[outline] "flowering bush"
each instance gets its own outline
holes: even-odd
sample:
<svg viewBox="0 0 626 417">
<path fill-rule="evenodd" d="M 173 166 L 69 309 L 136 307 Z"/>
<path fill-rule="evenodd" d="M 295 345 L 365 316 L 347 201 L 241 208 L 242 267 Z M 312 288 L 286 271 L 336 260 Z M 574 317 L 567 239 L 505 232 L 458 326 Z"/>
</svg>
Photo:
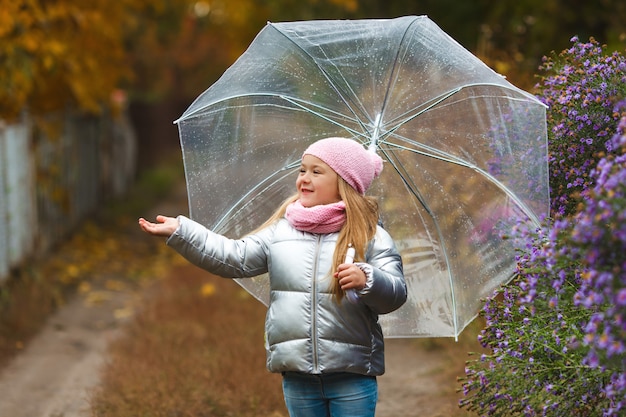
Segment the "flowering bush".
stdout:
<svg viewBox="0 0 626 417">
<path fill-rule="evenodd" d="M 616 52 L 607 56 L 603 52 L 603 48 L 593 38 L 587 43 L 582 43 L 574 36 L 572 47 L 556 56 L 545 58 L 540 69 L 546 72 L 537 86 L 540 94 L 539 98 L 550 108 L 547 117 L 549 140 L 549 157 L 551 196 L 551 210 L 558 215 L 570 215 L 576 211 L 577 201 L 575 197 L 591 186 L 588 175 L 591 170 L 603 156 L 606 149 L 606 143 L 615 133 L 619 115 L 613 112 L 613 107 L 618 98 L 626 96 L 626 62 L 622 56 Z"/>
<path fill-rule="evenodd" d="M 609 144 L 610 149 L 616 149 L 616 155 L 610 155 L 601 161 L 591 175 L 596 181 L 595 187 L 589 191 L 584 209 L 576 216 L 569 244 L 571 256 L 579 259 L 584 268 L 583 278 L 579 289 L 574 298 L 574 304 L 592 312 L 591 316 L 584 324 L 584 343 L 590 348 L 584 362 L 588 366 L 610 373 L 610 382 L 604 387 L 602 393 L 611 403 L 606 414 L 626 413 L 626 198 L 626 114 L 621 120 L 618 133 Z M 620 108 L 626 108 L 626 101 Z"/>
<path fill-rule="evenodd" d="M 460 403 L 471 410 L 490 416 L 537 416 L 541 415 L 562 416 L 592 416 L 592 410 L 604 408 L 606 401 L 598 393 L 599 382 L 608 379 L 602 370 L 582 364 L 590 348 L 579 342 L 584 338 L 583 325 L 591 316 L 591 311 L 574 305 L 571 301 L 581 282 L 580 264 L 566 256 L 559 256 L 559 242 L 567 233 L 568 223 L 562 220 L 551 229 L 526 230 L 521 224 L 516 234 L 528 240 L 527 253 L 519 257 L 519 268 L 517 280 L 499 291 L 494 297 L 488 299 L 482 313 L 486 320 L 486 326 L 479 338 L 482 345 L 490 349 L 491 353 L 469 363 L 463 385 L 466 398 Z"/>
<path fill-rule="evenodd" d="M 486 301 L 482 314 L 487 322 L 479 340 L 490 353 L 468 363 L 463 385 L 466 396 L 460 404 L 485 416 L 610 416 L 623 414 L 626 409 L 626 346 L 626 221 L 626 104 L 614 105 L 617 99 L 626 96 L 624 59 L 618 53 L 603 57 L 602 50 L 594 41 L 583 45 L 574 37 L 574 46 L 560 55 L 558 63 L 547 58 L 542 68 L 556 73 L 544 78 L 544 100 L 550 107 L 548 118 L 552 199 L 552 210 L 557 220 L 533 230 L 520 223 L 514 235 L 526 244 L 518 257 L 518 270 L 515 280 Z M 579 194 L 580 200 L 571 197 Z"/>
</svg>

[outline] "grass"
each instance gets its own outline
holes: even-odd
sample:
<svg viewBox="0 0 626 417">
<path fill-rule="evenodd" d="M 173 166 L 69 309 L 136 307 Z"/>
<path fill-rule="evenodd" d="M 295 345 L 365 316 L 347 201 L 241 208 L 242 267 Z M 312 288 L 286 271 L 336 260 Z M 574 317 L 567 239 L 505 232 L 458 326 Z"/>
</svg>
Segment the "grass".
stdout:
<svg viewBox="0 0 626 417">
<path fill-rule="evenodd" d="M 158 282 L 150 298 L 146 299 L 141 310 L 125 330 L 125 335 L 114 343 L 110 350 L 111 361 L 104 371 L 101 387 L 92 398 L 93 415 L 99 417 L 152 416 L 156 417 L 183 416 L 236 416 L 241 417 L 264 416 L 287 416 L 282 397 L 280 376 L 266 372 L 263 344 L 263 327 L 265 307 L 250 296 L 233 281 L 214 277 L 192 266 L 182 266 L 173 269 L 167 278 Z"/>
</svg>

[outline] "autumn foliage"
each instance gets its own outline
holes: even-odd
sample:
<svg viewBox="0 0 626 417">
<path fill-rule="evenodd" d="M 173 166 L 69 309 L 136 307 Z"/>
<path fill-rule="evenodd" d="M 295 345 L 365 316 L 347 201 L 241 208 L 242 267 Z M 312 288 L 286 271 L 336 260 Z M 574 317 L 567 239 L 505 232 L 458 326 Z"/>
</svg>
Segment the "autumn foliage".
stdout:
<svg viewBox="0 0 626 417">
<path fill-rule="evenodd" d="M 123 83 L 131 80 L 131 70 L 123 63 L 125 59 L 124 33 L 132 22 L 130 11 L 139 12 L 136 0 L 122 0 L 111 2 L 105 0 L 84 2 L 79 0 L 72 0 L 45 2 L 34 0 L 0 0 L 0 56 L 3 63 L 0 67 L 0 118 L 11 119 L 25 109 L 36 114 L 43 113 L 75 105 L 87 111 L 98 112 L 102 103 L 108 102 L 113 91 Z"/>
<path fill-rule="evenodd" d="M 211 83 L 245 48 L 275 10 L 281 10 L 287 1 L 256 2 L 252 0 L 231 0 L 227 2 L 184 0 L 55 0 L 0 0 L 0 119 L 11 121 L 25 111 L 36 116 L 60 110 L 75 109 L 96 114 L 107 108 L 116 109 L 125 92 L 150 100 L 162 98 L 175 87 L 194 95 Z M 346 10 L 355 10 L 356 0 L 307 1 L 311 3 L 319 3 Z"/>
</svg>

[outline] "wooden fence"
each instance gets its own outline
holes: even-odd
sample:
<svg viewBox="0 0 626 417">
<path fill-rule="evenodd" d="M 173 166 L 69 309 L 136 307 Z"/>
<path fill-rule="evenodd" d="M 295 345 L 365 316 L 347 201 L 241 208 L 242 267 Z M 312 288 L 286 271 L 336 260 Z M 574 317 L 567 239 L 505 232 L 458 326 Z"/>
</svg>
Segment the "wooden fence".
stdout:
<svg viewBox="0 0 626 417">
<path fill-rule="evenodd" d="M 7 279 L 11 270 L 28 260 L 45 254 L 51 246 L 67 236 L 73 229 L 102 203 L 114 197 L 123 195 L 134 181 L 136 172 L 136 138 L 130 125 L 124 117 L 113 119 L 109 117 L 82 117 L 67 115 L 61 124 L 60 134 L 47 135 L 35 127 L 26 115 L 20 124 L 3 124 L 0 120 L 0 283 Z"/>
</svg>

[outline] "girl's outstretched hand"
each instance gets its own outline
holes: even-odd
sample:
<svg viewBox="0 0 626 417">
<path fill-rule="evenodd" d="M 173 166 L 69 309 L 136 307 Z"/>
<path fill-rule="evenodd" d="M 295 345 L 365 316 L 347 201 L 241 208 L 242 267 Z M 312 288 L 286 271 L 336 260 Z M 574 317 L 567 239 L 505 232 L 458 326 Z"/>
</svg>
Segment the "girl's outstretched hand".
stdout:
<svg viewBox="0 0 626 417">
<path fill-rule="evenodd" d="M 158 215 L 156 218 L 157 223 L 153 223 L 141 218 L 138 221 L 139 225 L 143 231 L 152 235 L 157 236 L 161 236 L 168 237 L 175 232 L 179 225 L 177 218 Z"/>
</svg>

